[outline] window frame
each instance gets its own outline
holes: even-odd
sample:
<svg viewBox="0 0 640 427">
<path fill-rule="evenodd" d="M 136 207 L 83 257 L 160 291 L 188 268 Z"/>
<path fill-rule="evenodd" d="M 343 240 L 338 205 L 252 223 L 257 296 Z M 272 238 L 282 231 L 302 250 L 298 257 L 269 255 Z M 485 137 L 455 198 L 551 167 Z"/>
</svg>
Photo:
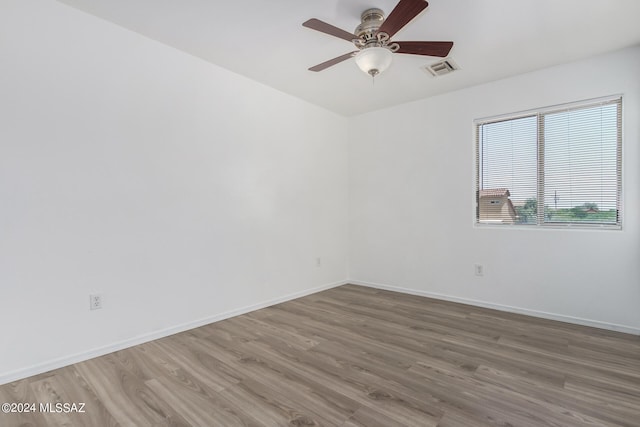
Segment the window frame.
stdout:
<svg viewBox="0 0 640 427">
<path fill-rule="evenodd" d="M 473 120 L 474 132 L 474 147 L 475 165 L 474 178 L 475 182 L 474 205 L 474 227 L 535 229 L 576 229 L 621 230 L 623 225 L 623 115 L 623 94 L 617 94 L 608 96 L 561 104 L 523 111 L 488 117 Z M 564 112 L 603 105 L 617 104 L 617 121 L 616 125 L 618 130 L 616 148 L 616 208 L 617 214 L 616 223 L 562 222 L 545 220 L 544 216 L 545 200 L 544 194 L 545 188 L 544 159 L 544 115 Z M 537 117 L 536 157 L 536 200 L 542 200 L 542 203 L 537 203 L 536 222 L 528 224 L 522 223 L 509 224 L 503 223 L 481 222 L 480 217 L 480 186 L 482 169 L 480 165 L 482 158 L 480 131 L 482 125 L 520 119 L 533 116 Z"/>
</svg>

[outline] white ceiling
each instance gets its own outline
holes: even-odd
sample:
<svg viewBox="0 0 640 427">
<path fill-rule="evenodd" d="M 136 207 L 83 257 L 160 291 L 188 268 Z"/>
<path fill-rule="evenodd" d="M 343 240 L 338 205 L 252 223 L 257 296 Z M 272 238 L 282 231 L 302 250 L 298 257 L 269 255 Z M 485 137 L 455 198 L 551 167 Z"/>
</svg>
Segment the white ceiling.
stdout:
<svg viewBox="0 0 640 427">
<path fill-rule="evenodd" d="M 394 36 L 393 40 L 451 40 L 455 42 L 450 56 L 462 69 L 436 79 L 420 68 L 439 59 L 430 57 L 396 54 L 391 68 L 374 80 L 363 73 L 351 59 L 318 73 L 307 71 L 309 67 L 354 50 L 354 46 L 345 41 L 301 26 L 308 18 L 316 18 L 351 32 L 359 24 L 361 11 L 373 7 L 382 8 L 388 15 L 398 0 L 246 0 L 242 1 L 188 0 L 58 0 L 67 4 L 179 49 L 284 92 L 344 115 L 354 115 L 590 56 L 640 43 L 640 0 L 430 0 L 428 8 Z"/>
</svg>

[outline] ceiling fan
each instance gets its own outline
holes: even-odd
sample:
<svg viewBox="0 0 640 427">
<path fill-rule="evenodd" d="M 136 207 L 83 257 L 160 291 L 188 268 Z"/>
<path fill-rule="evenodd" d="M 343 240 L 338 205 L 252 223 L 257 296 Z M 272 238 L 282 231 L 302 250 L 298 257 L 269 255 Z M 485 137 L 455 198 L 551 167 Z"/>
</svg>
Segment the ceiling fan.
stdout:
<svg viewBox="0 0 640 427">
<path fill-rule="evenodd" d="M 325 22 L 314 18 L 304 22 L 302 26 L 352 42 L 358 49 L 311 67 L 310 71 L 318 72 L 344 61 L 353 57 L 360 69 L 373 77 L 383 72 L 390 66 L 393 53 L 446 57 L 453 46 L 453 41 L 405 41 L 391 42 L 391 38 L 429 5 L 426 0 L 400 0 L 386 19 L 382 10 L 375 8 L 365 10 L 361 16 L 361 22 L 352 34 Z"/>
</svg>

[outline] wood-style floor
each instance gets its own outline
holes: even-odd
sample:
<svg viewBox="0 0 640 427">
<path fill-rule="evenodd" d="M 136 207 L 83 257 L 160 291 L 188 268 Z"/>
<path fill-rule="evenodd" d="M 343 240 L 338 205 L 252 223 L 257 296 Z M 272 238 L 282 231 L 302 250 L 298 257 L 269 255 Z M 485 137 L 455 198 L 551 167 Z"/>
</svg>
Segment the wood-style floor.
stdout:
<svg viewBox="0 0 640 427">
<path fill-rule="evenodd" d="M 471 427 L 494 426 L 640 426 L 640 337 L 363 287 L 347 285 L 291 301 L 0 387 L 0 402 L 55 403 L 85 403 L 84 413 L 50 413 L 0 414 L 0 426 L 152 426 L 406 426 Z"/>
</svg>

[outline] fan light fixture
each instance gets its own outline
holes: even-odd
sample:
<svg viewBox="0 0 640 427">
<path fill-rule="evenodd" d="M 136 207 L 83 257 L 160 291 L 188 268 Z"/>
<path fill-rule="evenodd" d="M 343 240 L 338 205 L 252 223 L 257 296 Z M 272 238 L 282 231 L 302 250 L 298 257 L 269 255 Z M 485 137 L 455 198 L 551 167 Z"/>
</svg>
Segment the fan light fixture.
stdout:
<svg viewBox="0 0 640 427">
<path fill-rule="evenodd" d="M 365 48 L 358 52 L 355 57 L 355 60 L 359 68 L 364 72 L 374 77 L 388 69 L 392 61 L 392 51 L 385 47 L 372 46 L 372 47 Z"/>
</svg>

